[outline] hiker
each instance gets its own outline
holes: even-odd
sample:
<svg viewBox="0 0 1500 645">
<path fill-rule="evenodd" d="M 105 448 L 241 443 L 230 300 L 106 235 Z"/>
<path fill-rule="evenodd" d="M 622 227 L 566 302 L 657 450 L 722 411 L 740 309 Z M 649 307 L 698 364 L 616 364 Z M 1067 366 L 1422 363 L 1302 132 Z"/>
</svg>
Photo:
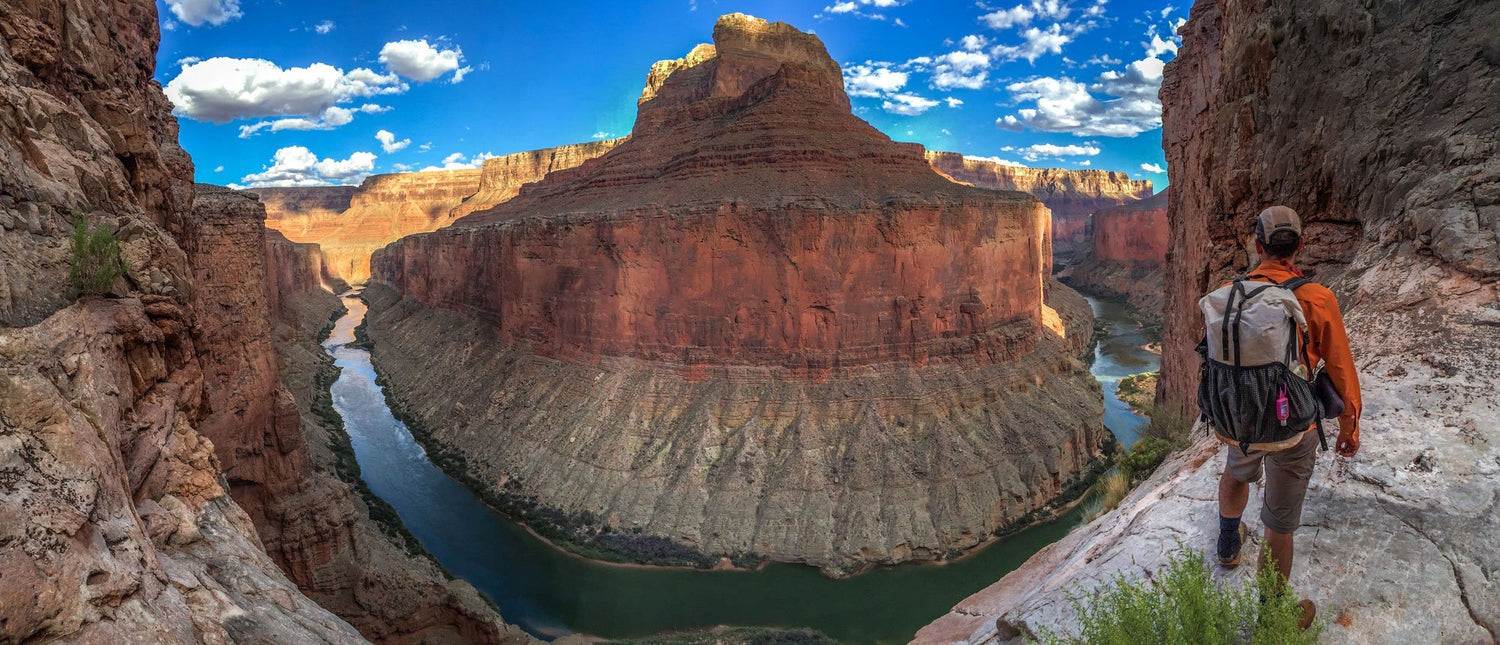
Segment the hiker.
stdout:
<svg viewBox="0 0 1500 645">
<path fill-rule="evenodd" d="M 1256 248 L 1262 262 L 1252 272 L 1199 301 L 1209 329 L 1200 352 L 1205 354 L 1203 382 L 1199 403 L 1219 439 L 1230 444 L 1219 487 L 1218 563 L 1228 570 L 1238 566 L 1248 529 L 1240 520 L 1249 498 L 1249 484 L 1265 477 L 1261 518 L 1265 530 L 1261 565 L 1272 559 L 1283 583 L 1289 579 L 1293 560 L 1293 541 L 1320 443 L 1327 450 L 1321 418 L 1338 417 L 1340 427 L 1334 449 L 1345 457 L 1353 457 L 1359 449 L 1360 390 L 1356 371 L 1336 296 L 1324 286 L 1309 281 L 1293 263 L 1303 244 L 1301 218 L 1287 206 L 1272 206 L 1258 214 L 1255 231 Z M 1316 610 L 1313 601 L 1301 599 L 1303 629 L 1311 624 Z"/>
</svg>

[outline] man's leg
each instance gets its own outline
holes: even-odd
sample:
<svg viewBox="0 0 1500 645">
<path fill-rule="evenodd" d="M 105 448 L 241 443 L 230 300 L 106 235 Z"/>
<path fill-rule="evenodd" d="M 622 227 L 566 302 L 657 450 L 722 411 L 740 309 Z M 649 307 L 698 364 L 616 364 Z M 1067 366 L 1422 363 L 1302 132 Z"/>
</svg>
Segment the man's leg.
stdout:
<svg viewBox="0 0 1500 645">
<path fill-rule="evenodd" d="M 1282 533 L 1267 527 L 1264 533 L 1264 546 L 1261 553 L 1261 566 L 1265 566 L 1268 558 L 1275 563 L 1276 570 L 1283 582 L 1288 581 L 1291 573 L 1294 548 L 1293 533 Z"/>
<path fill-rule="evenodd" d="M 1225 468 L 1221 476 L 1219 486 L 1219 532 L 1216 544 L 1216 553 L 1219 565 L 1230 570 L 1238 566 L 1245 532 L 1241 517 L 1248 502 L 1249 492 L 1249 482 L 1259 480 L 1263 453 L 1246 455 L 1234 447 L 1228 447 Z"/>
<path fill-rule="evenodd" d="M 1227 469 L 1221 475 L 1219 486 L 1219 513 L 1221 517 L 1230 518 L 1240 518 L 1248 503 L 1249 487 L 1247 483 L 1236 480 Z"/>
</svg>

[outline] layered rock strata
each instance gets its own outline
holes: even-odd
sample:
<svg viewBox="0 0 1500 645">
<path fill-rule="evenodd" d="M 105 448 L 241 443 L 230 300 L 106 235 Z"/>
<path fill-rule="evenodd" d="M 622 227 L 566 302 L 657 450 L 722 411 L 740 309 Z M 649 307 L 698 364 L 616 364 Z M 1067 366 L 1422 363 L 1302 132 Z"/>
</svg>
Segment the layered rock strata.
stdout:
<svg viewBox="0 0 1500 645">
<path fill-rule="evenodd" d="M 335 275 L 349 282 L 362 283 L 369 277 L 369 258 L 372 251 L 406 235 L 432 231 L 474 211 L 490 208 L 517 195 L 523 185 L 538 181 L 552 171 L 575 167 L 607 152 L 624 139 L 612 139 L 523 152 L 487 159 L 480 169 L 411 172 L 372 176 L 358 186 L 259 188 L 250 190 L 266 205 L 267 225 L 295 242 L 320 244 Z"/>
<path fill-rule="evenodd" d="M 951 152 L 929 151 L 925 156 L 935 170 L 955 181 L 995 190 L 1011 190 L 1029 193 L 1041 200 L 1051 210 L 1053 249 L 1059 264 L 1067 265 L 1091 246 L 1089 223 L 1091 214 L 1101 209 L 1145 199 L 1152 195 L 1152 183 L 1148 180 L 1132 180 L 1123 172 L 1086 169 L 1071 170 L 1017 167 Z"/>
<path fill-rule="evenodd" d="M 1167 189 L 1147 199 L 1098 211 L 1091 217 L 1091 247 L 1073 266 L 1067 279 L 1068 285 L 1107 297 L 1121 299 L 1129 303 L 1142 323 L 1159 332 L 1164 291 L 1163 272 L 1169 239 L 1167 215 Z"/>
<path fill-rule="evenodd" d="M 252 519 L 266 551 L 303 593 L 352 624 L 365 638 L 386 643 L 437 641 L 497 642 L 509 638 L 525 639 L 501 621 L 470 585 L 448 582 L 440 569 L 423 555 L 394 519 L 389 527 L 371 521 L 369 506 L 381 503 L 364 489 L 356 469 L 339 469 L 354 458 L 328 400 L 328 386 L 338 372 L 318 343 L 333 314 L 343 310 L 338 298 L 329 292 L 324 257 L 316 245 L 291 243 L 264 227 L 264 209 L 253 197 L 223 188 L 199 184 L 186 249 L 195 271 L 200 338 L 214 349 L 199 358 L 206 372 L 205 396 L 212 410 L 199 429 L 212 441 L 232 496 Z"/>
<path fill-rule="evenodd" d="M 1076 354 L 1084 341 L 1043 304 L 1047 211 L 1033 196 L 956 185 L 929 169 L 918 146 L 894 143 L 851 114 L 838 68 L 815 38 L 785 25 L 732 14 L 719 20 L 713 39 L 685 59 L 654 66 L 631 137 L 600 158 L 526 187 L 513 199 L 435 232 L 404 238 L 374 254 L 368 329 L 376 361 L 396 402 L 442 448 L 464 454 L 472 474 L 496 491 L 719 555 L 745 554 L 817 564 L 836 574 L 874 563 L 936 558 L 976 545 L 1083 478 L 1101 451 L 1100 395 Z"/>
<path fill-rule="evenodd" d="M 1198 361 L 1190 354 L 1201 330 L 1192 303 L 1201 293 L 1252 264 L 1252 217 L 1266 205 L 1286 203 L 1307 219 L 1304 267 L 1341 297 L 1365 400 L 1361 451 L 1353 460 L 1320 455 L 1298 534 L 1292 585 L 1319 604 L 1326 643 L 1494 642 L 1500 632 L 1500 532 L 1500 333 L 1500 104 L 1491 99 L 1500 88 L 1500 51 L 1489 38 L 1500 19 L 1500 6 L 1456 1 L 1366 6 L 1334 1 L 1241 3 L 1202 0 L 1194 6 L 1177 59 L 1167 65 L 1162 94 L 1171 186 L 1164 363 L 1158 401 L 1190 412 Z M 1092 589 L 1118 572 L 1138 577 L 1158 569 L 1175 541 L 1207 551 L 1215 531 L 1215 482 L 1222 467 L 1221 448 L 1210 441 L 1176 456 L 1116 510 L 1058 543 L 919 634 L 920 642 L 985 642 L 1043 628 L 1072 629 L 1067 593 Z M 1246 512 L 1258 533 L 1259 500 Z"/>
</svg>

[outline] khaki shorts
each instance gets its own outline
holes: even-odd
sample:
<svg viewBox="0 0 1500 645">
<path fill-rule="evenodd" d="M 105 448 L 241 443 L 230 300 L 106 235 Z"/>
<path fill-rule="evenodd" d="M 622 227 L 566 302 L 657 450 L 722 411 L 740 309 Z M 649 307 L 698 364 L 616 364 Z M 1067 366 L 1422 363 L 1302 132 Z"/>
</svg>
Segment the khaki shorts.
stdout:
<svg viewBox="0 0 1500 645">
<path fill-rule="evenodd" d="M 1301 441 L 1290 448 L 1274 452 L 1251 450 L 1247 456 L 1238 447 L 1228 446 L 1225 471 L 1234 479 L 1245 484 L 1260 481 L 1262 470 L 1266 473 L 1261 519 L 1266 527 L 1279 533 L 1292 534 L 1300 525 L 1300 518 L 1307 489 L 1316 460 L 1318 441 L 1315 430 L 1304 433 Z"/>
</svg>

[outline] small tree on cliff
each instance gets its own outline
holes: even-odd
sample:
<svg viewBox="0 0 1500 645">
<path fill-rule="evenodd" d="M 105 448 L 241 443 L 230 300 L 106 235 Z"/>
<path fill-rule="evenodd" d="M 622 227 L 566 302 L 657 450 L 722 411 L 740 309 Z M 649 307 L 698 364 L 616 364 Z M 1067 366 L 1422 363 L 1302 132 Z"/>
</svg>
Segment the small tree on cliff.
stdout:
<svg viewBox="0 0 1500 645">
<path fill-rule="evenodd" d="M 81 295 L 108 293 L 116 278 L 124 271 L 120 245 L 113 232 L 103 226 L 91 227 L 82 213 L 75 213 L 73 219 L 72 254 L 70 273 L 70 282 Z"/>
</svg>

